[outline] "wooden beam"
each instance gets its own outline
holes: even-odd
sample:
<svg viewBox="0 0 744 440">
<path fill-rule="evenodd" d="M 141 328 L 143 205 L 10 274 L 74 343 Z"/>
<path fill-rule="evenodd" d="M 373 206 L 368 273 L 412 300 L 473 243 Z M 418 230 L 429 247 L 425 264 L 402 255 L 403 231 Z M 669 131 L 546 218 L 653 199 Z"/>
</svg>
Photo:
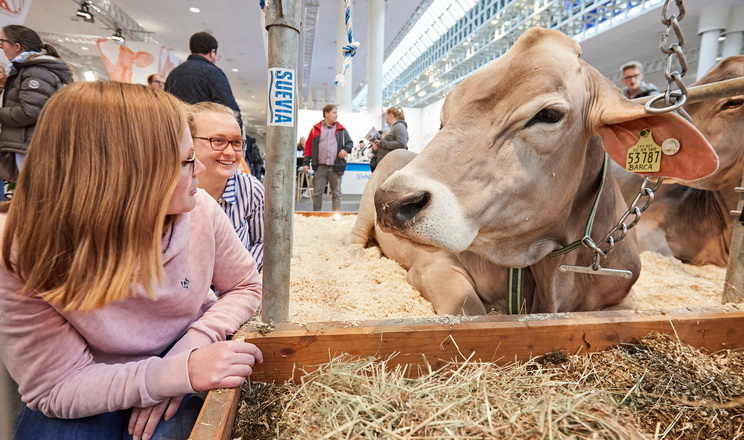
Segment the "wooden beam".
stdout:
<svg viewBox="0 0 744 440">
<path fill-rule="evenodd" d="M 565 350 L 571 353 L 599 351 L 656 332 L 675 335 L 683 342 L 693 346 L 710 350 L 744 347 L 744 313 L 737 308 L 736 312 L 601 312 L 517 315 L 508 316 L 496 315 L 467 318 L 459 317 L 372 321 L 356 323 L 318 323 L 301 326 L 294 324 L 282 324 L 266 336 L 254 331 L 246 335 L 246 341 L 256 344 L 263 352 L 264 362 L 253 369 L 252 380 L 282 382 L 293 379 L 342 353 L 383 358 L 395 357 L 389 361 L 389 367 L 406 366 L 412 376 L 418 375 L 427 363 L 435 370 L 451 360 L 462 360 L 472 355 L 475 360 L 504 364 L 519 360 L 523 361 L 552 351 Z"/>
<path fill-rule="evenodd" d="M 230 440 L 234 424 L 240 396 L 240 388 L 231 388 L 229 389 L 217 389 L 209 392 L 195 424 L 189 437 L 189 440 Z"/>
</svg>

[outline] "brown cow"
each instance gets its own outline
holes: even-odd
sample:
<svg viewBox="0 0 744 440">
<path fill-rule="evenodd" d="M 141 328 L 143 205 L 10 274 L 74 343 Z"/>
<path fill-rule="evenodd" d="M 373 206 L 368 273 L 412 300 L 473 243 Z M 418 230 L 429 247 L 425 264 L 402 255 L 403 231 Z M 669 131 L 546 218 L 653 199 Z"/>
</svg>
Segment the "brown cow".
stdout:
<svg viewBox="0 0 744 440">
<path fill-rule="evenodd" d="M 638 225 L 639 249 L 653 251 L 697 265 L 710 264 L 726 267 L 735 217 L 729 211 L 736 209 L 739 196 L 733 189 L 740 185 L 744 168 L 744 94 L 731 97 L 691 104 L 685 106 L 694 124 L 705 136 L 717 152 L 720 163 L 719 169 L 711 175 L 698 181 L 663 185 L 656 193 L 654 204 L 644 213 Z M 744 77 L 744 56 L 735 56 L 724 59 L 693 85 L 706 84 L 740 77 Z M 621 171 L 618 175 L 622 191 L 627 201 L 631 202 L 637 193 L 642 178 L 633 174 Z"/>
<path fill-rule="evenodd" d="M 433 304 L 437 313 L 474 314 L 507 310 L 507 267 L 525 268 L 523 311 L 533 313 L 600 309 L 623 302 L 640 271 L 639 253 L 632 233 L 600 262 L 604 267 L 631 271 L 627 278 L 559 271 L 561 265 L 591 267 L 595 253 L 583 247 L 558 257 L 548 254 L 583 237 L 587 218 L 594 217 L 592 237 L 598 241 L 616 225 L 626 207 L 609 169 L 594 216 L 590 213 L 600 187 L 605 149 L 614 160 L 625 163 L 627 150 L 637 142 L 642 131 L 650 128 L 657 143 L 674 135 L 683 138 L 678 155 L 662 157 L 659 174 L 692 180 L 712 173 L 718 165 L 714 152 L 696 129 L 677 115 L 648 115 L 640 105 L 630 103 L 613 84 L 581 59 L 578 43 L 559 32 L 536 28 L 527 31 L 504 56 L 472 74 L 450 91 L 442 110 L 442 128 L 420 155 L 411 159 L 392 154 L 378 164 L 387 179 L 375 175 L 366 187 L 357 223 L 350 237 L 351 243 L 364 244 L 374 238 L 383 252 L 408 268 L 408 280 Z M 393 172 L 400 164 L 409 160 L 405 166 Z M 374 199 L 377 221 L 371 205 Z"/>
</svg>

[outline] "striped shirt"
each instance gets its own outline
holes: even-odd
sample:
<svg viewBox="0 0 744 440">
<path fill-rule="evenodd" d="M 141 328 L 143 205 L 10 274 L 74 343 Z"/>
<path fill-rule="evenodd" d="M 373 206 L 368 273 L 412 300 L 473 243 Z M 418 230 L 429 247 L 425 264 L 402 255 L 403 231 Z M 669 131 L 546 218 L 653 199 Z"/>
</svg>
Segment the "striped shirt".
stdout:
<svg viewBox="0 0 744 440">
<path fill-rule="evenodd" d="M 243 244 L 257 262 L 259 272 L 263 266 L 265 196 L 263 185 L 254 176 L 237 171 L 228 181 L 224 193 L 218 202 L 230 220 Z"/>
</svg>

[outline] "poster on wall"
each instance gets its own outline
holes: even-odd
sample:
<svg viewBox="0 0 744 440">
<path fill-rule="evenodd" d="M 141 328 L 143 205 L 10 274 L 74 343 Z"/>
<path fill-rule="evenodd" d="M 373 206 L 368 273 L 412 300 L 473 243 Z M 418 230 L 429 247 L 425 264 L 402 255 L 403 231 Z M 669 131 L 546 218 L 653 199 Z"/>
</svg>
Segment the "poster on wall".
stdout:
<svg viewBox="0 0 744 440">
<path fill-rule="evenodd" d="M 20 24 L 24 23 L 31 5 L 32 0 L 0 0 L 0 27 L 1 27 L 11 24 Z"/>
<path fill-rule="evenodd" d="M 131 41 L 122 44 L 107 38 L 99 38 L 96 43 L 110 79 L 121 82 L 146 84 L 148 75 L 155 73 L 159 73 L 165 76 L 179 63 L 173 51 L 157 44 Z"/>
</svg>

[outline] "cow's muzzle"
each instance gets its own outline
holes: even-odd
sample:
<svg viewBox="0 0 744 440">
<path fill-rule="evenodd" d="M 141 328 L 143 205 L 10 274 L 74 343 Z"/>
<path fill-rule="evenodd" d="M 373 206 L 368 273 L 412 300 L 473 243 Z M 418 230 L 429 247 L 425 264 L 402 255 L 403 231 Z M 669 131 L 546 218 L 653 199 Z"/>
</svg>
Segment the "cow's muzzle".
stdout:
<svg viewBox="0 0 744 440">
<path fill-rule="evenodd" d="M 403 194 L 393 191 L 389 191 L 379 188 L 375 193 L 374 199 L 377 216 L 378 224 L 385 230 L 393 232 L 408 229 L 415 223 L 416 217 L 431 201 L 431 193 L 427 191 L 419 191 Z"/>
</svg>

